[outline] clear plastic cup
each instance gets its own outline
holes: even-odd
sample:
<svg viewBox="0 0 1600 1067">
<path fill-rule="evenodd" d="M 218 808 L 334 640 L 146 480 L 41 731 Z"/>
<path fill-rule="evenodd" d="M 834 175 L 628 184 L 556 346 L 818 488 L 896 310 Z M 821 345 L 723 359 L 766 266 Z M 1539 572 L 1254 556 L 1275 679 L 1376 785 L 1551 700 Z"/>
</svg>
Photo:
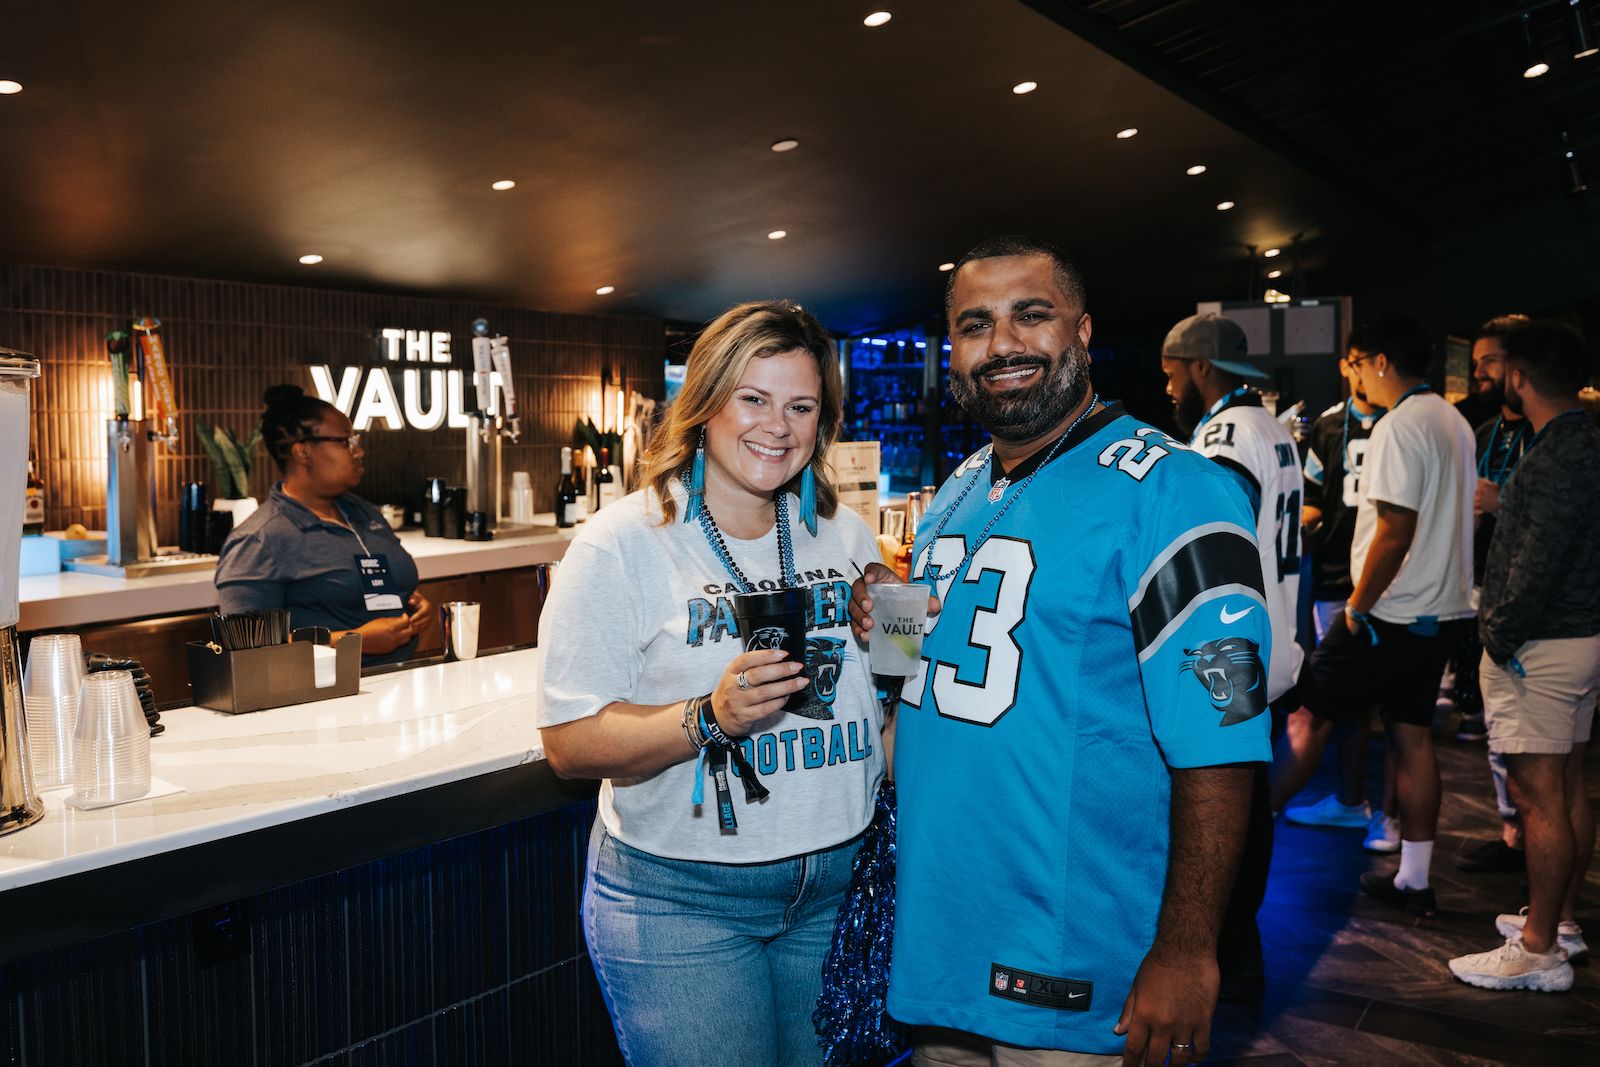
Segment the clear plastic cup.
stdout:
<svg viewBox="0 0 1600 1067">
<path fill-rule="evenodd" d="M 151 771 L 149 726 L 145 720 L 132 674 L 127 671 L 106 671 L 87 676 L 83 681 L 75 739 L 74 800 L 81 804 L 116 803 L 144 796 L 151 789 Z"/>
<path fill-rule="evenodd" d="M 79 714 L 80 689 L 86 672 L 80 637 L 76 634 L 46 634 L 31 639 L 24 679 L 25 728 L 36 788 L 45 789 L 69 785 L 72 781 L 73 740 Z"/>
<path fill-rule="evenodd" d="M 907 677 L 915 675 L 919 667 L 929 601 L 928 587 L 920 583 L 884 583 L 868 585 L 867 590 L 872 606 L 873 629 L 869 638 L 869 656 L 870 668 L 873 674 Z"/>
</svg>

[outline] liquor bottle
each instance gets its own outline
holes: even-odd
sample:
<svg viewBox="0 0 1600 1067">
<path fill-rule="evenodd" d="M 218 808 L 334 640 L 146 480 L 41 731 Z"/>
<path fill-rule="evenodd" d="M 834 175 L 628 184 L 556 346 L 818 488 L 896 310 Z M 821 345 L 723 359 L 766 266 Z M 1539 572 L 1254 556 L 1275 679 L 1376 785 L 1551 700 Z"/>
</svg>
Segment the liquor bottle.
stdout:
<svg viewBox="0 0 1600 1067">
<path fill-rule="evenodd" d="M 593 476 L 597 489 L 597 508 L 603 508 L 619 500 L 621 496 L 621 487 L 614 477 L 610 459 L 610 447 L 602 447 L 599 465 L 596 468 Z"/>
<path fill-rule="evenodd" d="M 23 534 L 27 536 L 43 535 L 45 527 L 45 511 L 44 484 L 36 474 L 33 456 L 30 451 L 28 471 L 25 490 L 25 501 L 23 525 Z"/>
<path fill-rule="evenodd" d="M 561 450 L 561 473 L 556 492 L 555 511 L 556 525 L 561 528 L 567 528 L 575 525 L 578 493 L 572 472 L 572 448 L 565 446 Z"/>
<path fill-rule="evenodd" d="M 916 529 L 921 520 L 923 501 L 921 491 L 913 491 L 907 494 L 905 529 L 901 544 L 895 555 L 893 568 L 904 581 L 910 581 L 913 559 Z"/>
</svg>

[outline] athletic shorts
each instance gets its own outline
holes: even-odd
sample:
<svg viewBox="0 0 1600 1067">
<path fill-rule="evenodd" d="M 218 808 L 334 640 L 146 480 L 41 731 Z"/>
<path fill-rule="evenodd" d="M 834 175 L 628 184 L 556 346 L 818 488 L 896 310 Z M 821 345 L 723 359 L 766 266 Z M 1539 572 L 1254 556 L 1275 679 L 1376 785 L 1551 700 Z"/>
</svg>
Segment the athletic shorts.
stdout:
<svg viewBox="0 0 1600 1067">
<path fill-rule="evenodd" d="M 1353 635 L 1343 620 L 1335 620 L 1311 657 L 1310 684 L 1304 687 L 1305 704 L 1317 717 L 1337 721 L 1358 721 L 1375 706 L 1384 722 L 1432 727 L 1442 671 L 1451 653 L 1477 623 L 1469 618 L 1411 626 L 1372 619 L 1371 626 L 1379 641 L 1374 645 L 1367 630 Z"/>
<path fill-rule="evenodd" d="M 1597 697 L 1600 693 L 1600 635 L 1582 638 L 1536 640 L 1525 643 L 1514 656 L 1525 672 L 1525 678 L 1494 663 L 1485 652 L 1480 662 L 1480 680 L 1491 751 L 1507 754 L 1561 754 L 1590 739 Z"/>
</svg>

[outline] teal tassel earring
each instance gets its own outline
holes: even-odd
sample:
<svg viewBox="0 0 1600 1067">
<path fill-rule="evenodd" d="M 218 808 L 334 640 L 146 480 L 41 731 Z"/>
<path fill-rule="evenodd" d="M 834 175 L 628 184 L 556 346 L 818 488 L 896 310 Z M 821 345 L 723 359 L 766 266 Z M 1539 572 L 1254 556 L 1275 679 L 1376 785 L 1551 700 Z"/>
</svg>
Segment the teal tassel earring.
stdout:
<svg viewBox="0 0 1600 1067">
<path fill-rule="evenodd" d="M 808 464 L 801 477 L 800 490 L 800 510 L 801 520 L 813 537 L 817 535 L 817 508 L 815 478 L 812 465 Z"/>
<path fill-rule="evenodd" d="M 705 486 L 705 432 L 702 426 L 691 469 L 684 519 L 685 523 L 697 520 L 702 509 Z"/>
</svg>

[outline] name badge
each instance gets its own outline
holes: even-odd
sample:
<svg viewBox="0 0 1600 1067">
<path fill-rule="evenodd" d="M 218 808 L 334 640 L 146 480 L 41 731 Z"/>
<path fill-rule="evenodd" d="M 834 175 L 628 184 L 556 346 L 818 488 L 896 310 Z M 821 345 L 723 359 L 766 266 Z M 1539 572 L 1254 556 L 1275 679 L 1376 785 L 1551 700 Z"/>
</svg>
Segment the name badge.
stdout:
<svg viewBox="0 0 1600 1067">
<path fill-rule="evenodd" d="M 359 555 L 355 556 L 366 608 L 370 612 L 393 610 L 403 610 L 404 600 L 394 588 L 386 555 L 382 554 Z"/>
</svg>

